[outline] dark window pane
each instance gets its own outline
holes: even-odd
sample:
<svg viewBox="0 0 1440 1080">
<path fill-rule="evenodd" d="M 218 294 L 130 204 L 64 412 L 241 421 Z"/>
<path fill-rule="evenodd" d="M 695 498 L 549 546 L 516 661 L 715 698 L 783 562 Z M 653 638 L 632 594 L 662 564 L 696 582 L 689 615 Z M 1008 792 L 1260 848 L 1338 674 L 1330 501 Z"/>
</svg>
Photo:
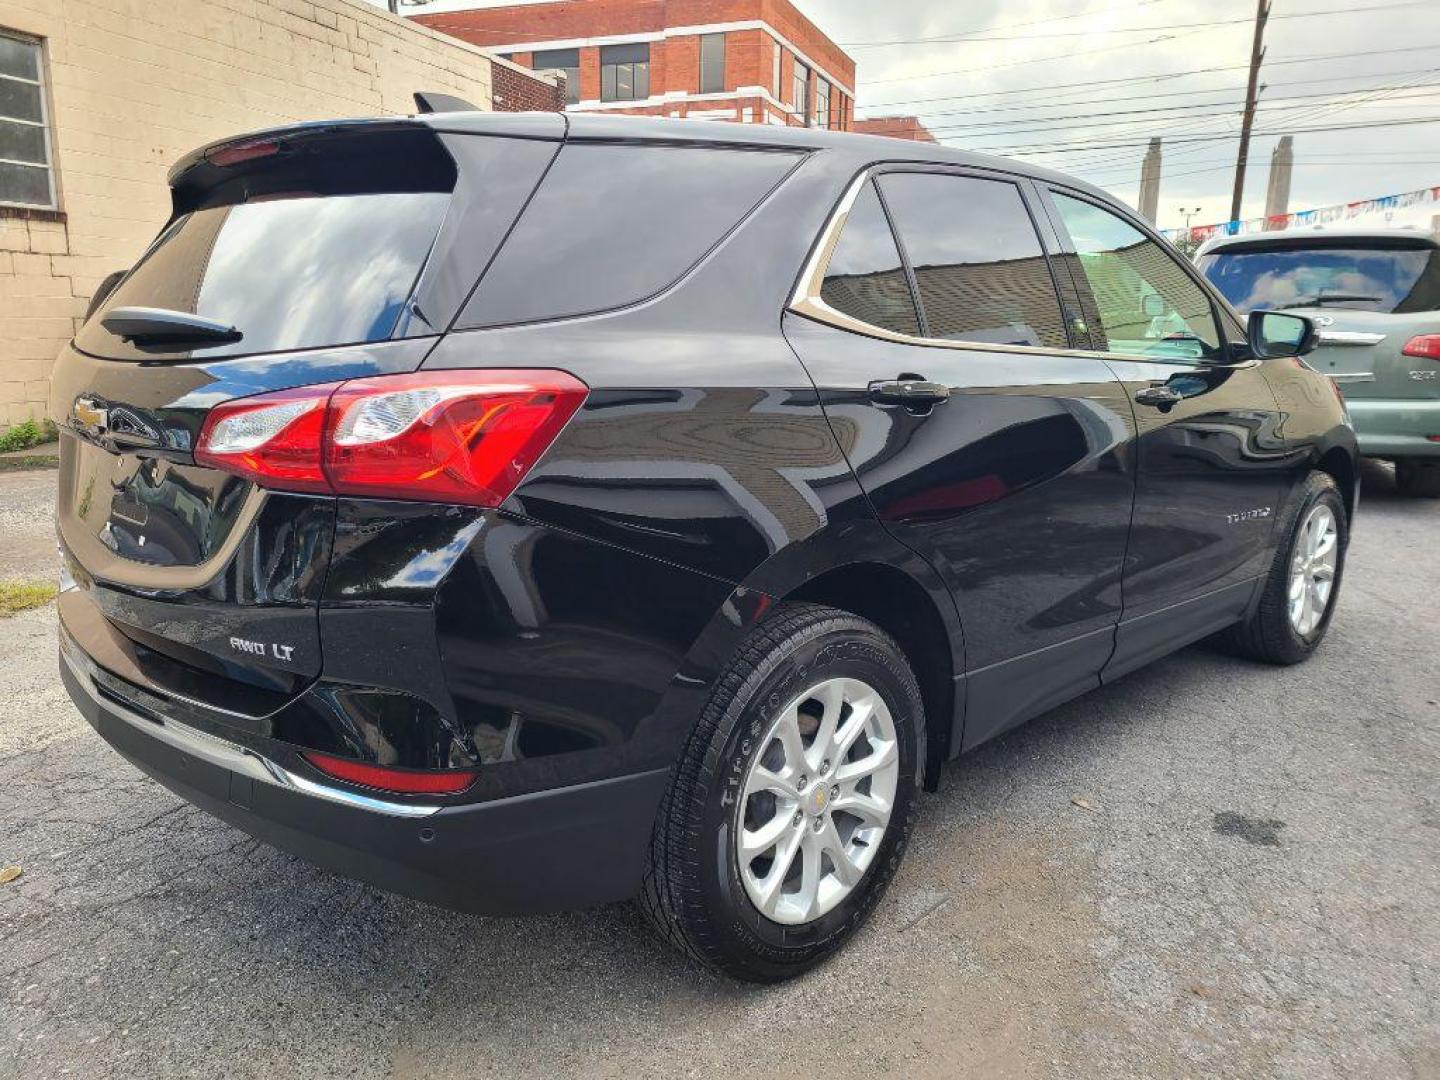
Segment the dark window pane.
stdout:
<svg viewBox="0 0 1440 1080">
<path fill-rule="evenodd" d="M 602 65 L 619 64 L 648 63 L 650 58 L 650 47 L 648 42 L 639 42 L 605 46 L 601 46 L 600 55 Z"/>
<path fill-rule="evenodd" d="M 612 65 L 602 66 L 601 77 L 601 96 L 603 101 L 611 101 L 616 100 L 616 67 Z"/>
<path fill-rule="evenodd" d="M 634 64 L 634 73 L 635 96 L 636 100 L 647 98 L 650 92 L 649 85 L 649 63 Z"/>
<path fill-rule="evenodd" d="M 867 183 L 853 205 L 827 268 L 821 297 L 830 307 L 868 324 L 899 333 L 918 337 L 920 329 L 913 298 L 892 233 L 872 184 Z"/>
<path fill-rule="evenodd" d="M 39 81 L 39 44 L 0 35 L 0 75 L 9 75 Z"/>
<path fill-rule="evenodd" d="M 566 49 L 542 50 L 533 53 L 531 67 L 536 70 L 579 67 L 579 49 Z"/>
<path fill-rule="evenodd" d="M 1255 246 L 1219 251 L 1201 257 L 1197 264 L 1204 274 L 1243 315 L 1255 309 L 1307 307 L 1392 313 L 1403 313 L 1440 310 L 1440 250 L 1423 246 L 1399 247 L 1367 246 L 1364 241 L 1347 240 L 1309 248 Z"/>
<path fill-rule="evenodd" d="M 1096 342 L 1097 347 L 1119 353 L 1196 360 L 1218 353 L 1220 339 L 1209 298 L 1162 246 L 1116 215 L 1093 204 L 1056 193 L 1055 204 L 1077 249 L 1078 260 L 1093 297 L 1106 342 Z M 1092 342 L 1099 336 L 1093 323 L 1090 327 Z"/>
<path fill-rule="evenodd" d="M 386 193 L 329 197 L 300 197 L 203 209 L 184 216 L 167 229 L 102 307 L 147 306 L 191 312 L 239 326 L 245 338 L 225 350 L 234 353 L 286 350 L 381 340 L 390 335 L 430 250 L 449 201 L 445 193 Z"/>
<path fill-rule="evenodd" d="M 47 163 L 44 132 L 43 127 L 0 120 L 0 159 L 25 162 L 31 162 L 42 165 Z"/>
<path fill-rule="evenodd" d="M 616 97 L 621 100 L 634 100 L 633 65 L 617 65 L 616 70 Z"/>
<path fill-rule="evenodd" d="M 0 77 L 0 118 L 10 118 L 27 120 L 38 122 L 42 121 L 41 88 L 37 85 Z"/>
<path fill-rule="evenodd" d="M 795 110 L 808 125 L 809 121 L 808 90 L 809 69 L 797 61 L 794 66 L 793 85 L 793 104 Z"/>
<path fill-rule="evenodd" d="M 43 168 L 0 162 L 0 203 L 19 203 L 49 207 L 51 201 L 48 170 Z"/>
<path fill-rule="evenodd" d="M 472 327 L 527 322 L 605 310 L 640 301 L 665 289 L 705 255 L 797 162 L 794 154 L 693 148 L 567 144 L 462 315 L 461 325 Z"/>
<path fill-rule="evenodd" d="M 1050 270 L 1017 186 L 1006 182 L 933 174 L 888 174 L 881 179 L 881 188 L 915 273 L 929 336 L 956 340 L 1060 348 L 1069 347 Z"/>
<path fill-rule="evenodd" d="M 717 93 L 725 90 L 725 33 L 715 33 L 700 36 L 700 84 L 699 88 L 701 93 Z"/>
</svg>

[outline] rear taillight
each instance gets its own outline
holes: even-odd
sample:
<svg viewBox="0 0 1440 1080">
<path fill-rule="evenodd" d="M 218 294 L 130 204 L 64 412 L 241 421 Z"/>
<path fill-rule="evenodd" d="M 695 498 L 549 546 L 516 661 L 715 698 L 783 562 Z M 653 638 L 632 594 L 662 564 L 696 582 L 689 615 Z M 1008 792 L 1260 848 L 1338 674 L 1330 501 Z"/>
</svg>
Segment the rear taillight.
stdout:
<svg viewBox="0 0 1440 1080">
<path fill-rule="evenodd" d="M 550 370 L 458 370 L 375 377 L 290 390 L 227 402 L 212 409 L 202 429 L 195 455 L 199 463 L 245 476 L 269 488 L 492 506 L 501 504 L 545 451 L 586 397 L 587 387 L 568 373 Z"/>
<path fill-rule="evenodd" d="M 306 751 L 301 753 L 307 762 L 326 775 L 346 782 L 388 792 L 404 794 L 458 794 L 469 788 L 479 776 L 478 769 L 421 770 L 386 767 L 312 751 Z"/>
<path fill-rule="evenodd" d="M 1406 356 L 1440 361 L 1440 334 L 1430 334 L 1413 337 L 1402 348 L 1402 354 Z"/>
</svg>

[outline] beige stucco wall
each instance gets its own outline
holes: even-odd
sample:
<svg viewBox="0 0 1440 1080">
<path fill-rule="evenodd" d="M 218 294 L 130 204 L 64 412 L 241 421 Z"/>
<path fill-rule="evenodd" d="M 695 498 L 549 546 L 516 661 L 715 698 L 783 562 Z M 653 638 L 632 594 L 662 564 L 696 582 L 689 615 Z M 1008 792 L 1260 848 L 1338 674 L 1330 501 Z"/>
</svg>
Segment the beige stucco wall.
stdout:
<svg viewBox="0 0 1440 1080">
<path fill-rule="evenodd" d="M 74 331 L 93 289 L 107 273 L 132 264 L 169 213 L 165 171 L 183 152 L 217 138 L 292 120 L 413 112 L 412 91 L 424 89 L 452 93 L 486 109 L 491 101 L 491 60 L 472 47 L 356 0 L 0 0 L 0 27 L 45 39 L 53 141 L 64 221 L 11 216 L 0 207 L 0 428 L 45 414 L 52 359 Z"/>
</svg>

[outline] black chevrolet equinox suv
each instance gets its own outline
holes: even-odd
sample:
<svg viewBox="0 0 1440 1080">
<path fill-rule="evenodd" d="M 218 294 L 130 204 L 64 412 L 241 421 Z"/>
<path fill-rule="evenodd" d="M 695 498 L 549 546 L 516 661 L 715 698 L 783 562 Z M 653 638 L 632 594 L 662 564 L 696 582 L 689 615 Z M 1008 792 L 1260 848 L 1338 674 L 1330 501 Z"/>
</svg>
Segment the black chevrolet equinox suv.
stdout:
<svg viewBox="0 0 1440 1080">
<path fill-rule="evenodd" d="M 901 859 L 920 798 L 946 762 L 1047 709 L 1212 633 L 1260 660 L 1292 664 L 1316 649 L 1334 609 L 1356 497 L 1355 440 L 1337 391 L 1299 358 L 1315 340 L 1306 318 L 1257 311 L 1248 324 L 1136 216 L 1096 188 L 1041 169 L 946 148 L 816 130 L 599 116 L 459 113 L 297 125 L 208 145 L 171 169 L 172 217 L 135 266 L 103 293 L 53 373 L 53 411 L 60 424 L 61 672 L 70 695 L 97 732 L 139 768 L 221 819 L 333 871 L 456 909 L 513 915 L 637 898 L 665 936 L 692 957 L 745 980 L 780 981 L 831 955 L 873 910 Z"/>
</svg>

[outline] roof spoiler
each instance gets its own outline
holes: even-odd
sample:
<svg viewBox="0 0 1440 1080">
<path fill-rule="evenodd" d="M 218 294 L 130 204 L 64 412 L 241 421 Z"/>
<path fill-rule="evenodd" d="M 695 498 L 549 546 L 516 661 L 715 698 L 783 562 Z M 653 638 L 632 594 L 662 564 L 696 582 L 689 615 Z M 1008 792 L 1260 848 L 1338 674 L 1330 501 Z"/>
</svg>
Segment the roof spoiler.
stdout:
<svg viewBox="0 0 1440 1080">
<path fill-rule="evenodd" d="M 475 105 L 456 96 L 430 91 L 418 91 L 412 94 L 419 114 L 443 112 L 470 112 L 479 111 Z"/>
</svg>

